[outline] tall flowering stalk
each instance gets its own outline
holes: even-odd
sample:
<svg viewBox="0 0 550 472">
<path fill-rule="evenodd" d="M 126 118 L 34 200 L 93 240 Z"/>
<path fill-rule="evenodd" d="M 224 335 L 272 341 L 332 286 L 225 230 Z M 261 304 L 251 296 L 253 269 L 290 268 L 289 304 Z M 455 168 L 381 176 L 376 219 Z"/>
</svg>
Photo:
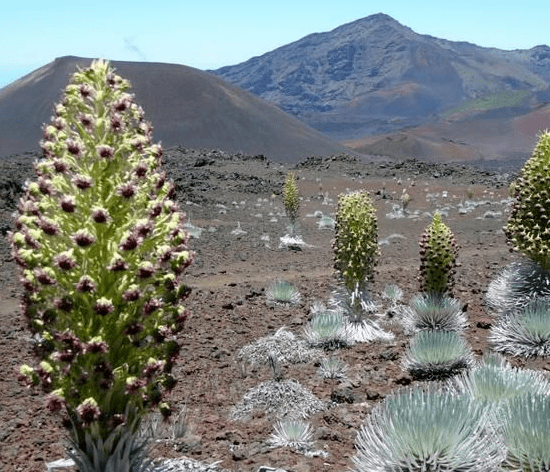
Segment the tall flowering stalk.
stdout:
<svg viewBox="0 0 550 472">
<path fill-rule="evenodd" d="M 40 340 L 35 350 L 41 362 L 34 368 L 26 365 L 21 368 L 22 377 L 31 384 L 41 384 L 47 394 L 48 404 L 52 410 L 64 410 L 72 423 L 80 447 L 84 447 L 87 433 L 104 438 L 119 424 L 135 425 L 148 408 L 157 407 L 167 416 L 171 409 L 162 396 L 176 384 L 170 372 L 179 352 L 176 336 L 182 329 L 188 313 L 182 303 L 189 292 L 182 279 L 185 268 L 193 261 L 187 246 L 187 236 L 183 228 L 184 218 L 173 198 L 174 188 L 161 171 L 161 146 L 152 142 L 152 126 L 144 118 L 143 110 L 133 102 L 128 82 L 115 74 L 106 61 L 94 61 L 89 68 L 75 73 L 54 113 L 51 123 L 44 126 L 41 146 L 45 157 L 35 165 L 37 180 L 29 184 L 20 202 L 11 240 L 14 258 L 22 269 L 21 281 L 24 287 L 24 314 Z"/>
<path fill-rule="evenodd" d="M 458 246 L 451 230 L 442 220 L 440 213 L 436 211 L 433 217 L 432 223 L 428 225 L 420 240 L 420 249 L 421 261 L 419 279 L 421 286 L 421 291 L 430 294 L 442 295 L 445 293 L 450 292 L 453 286 L 455 269 L 457 264 L 456 260 L 458 253 Z"/>
<path fill-rule="evenodd" d="M 299 196 L 299 192 L 296 181 L 296 176 L 291 171 L 286 176 L 282 191 L 283 202 L 286 215 L 290 221 L 291 233 L 296 229 L 296 221 L 298 217 L 300 204 Z"/>
</svg>

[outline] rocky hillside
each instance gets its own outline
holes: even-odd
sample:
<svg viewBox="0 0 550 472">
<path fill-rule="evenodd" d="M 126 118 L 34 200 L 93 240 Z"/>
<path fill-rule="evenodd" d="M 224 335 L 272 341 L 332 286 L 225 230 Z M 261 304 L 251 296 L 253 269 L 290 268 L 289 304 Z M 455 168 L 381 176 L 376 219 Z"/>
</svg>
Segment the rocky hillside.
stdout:
<svg viewBox="0 0 550 472">
<path fill-rule="evenodd" d="M 484 48 L 465 42 L 453 42 L 417 33 L 385 14 L 377 14 L 341 26 L 329 32 L 311 34 L 297 41 L 240 64 L 221 68 L 212 72 L 228 81 L 254 93 L 335 139 L 347 139 L 388 132 L 460 114 L 484 114 L 492 118 L 523 114 L 550 100 L 550 46 L 540 45 L 528 50 L 505 51 L 492 48 Z"/>
<path fill-rule="evenodd" d="M 275 161 L 294 162 L 312 155 L 328 155 L 344 151 L 343 147 L 331 141 L 327 137 L 258 97 L 211 74 L 192 68 L 176 64 L 112 61 L 112 65 L 123 78 L 130 80 L 138 104 L 143 107 L 146 116 L 155 126 L 154 138 L 166 147 L 181 146 L 188 148 L 219 148 L 229 152 L 240 152 L 252 155 L 263 155 Z M 67 56 L 56 59 L 6 87 L 0 89 L 0 157 L 38 149 L 38 143 L 42 136 L 42 124 L 50 121 L 54 104 L 59 101 L 62 92 L 76 68 L 89 66 L 91 59 Z"/>
</svg>

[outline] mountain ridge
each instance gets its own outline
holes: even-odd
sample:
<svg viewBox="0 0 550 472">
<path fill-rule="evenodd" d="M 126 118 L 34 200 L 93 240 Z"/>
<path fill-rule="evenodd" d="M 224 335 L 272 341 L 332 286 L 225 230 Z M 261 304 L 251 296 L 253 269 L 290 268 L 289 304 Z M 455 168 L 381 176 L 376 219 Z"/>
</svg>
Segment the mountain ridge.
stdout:
<svg viewBox="0 0 550 472">
<path fill-rule="evenodd" d="M 530 93 L 517 104 L 518 114 L 550 101 L 550 46 L 539 45 L 527 50 L 520 49 L 508 51 L 492 48 L 484 48 L 468 42 L 456 42 L 417 33 L 386 14 L 379 13 L 340 26 L 328 32 L 310 34 L 298 40 L 236 65 L 223 67 L 211 72 L 255 94 L 276 105 L 332 138 L 340 140 L 390 132 L 438 120 L 444 111 L 470 100 L 508 90 L 524 90 Z"/>
</svg>

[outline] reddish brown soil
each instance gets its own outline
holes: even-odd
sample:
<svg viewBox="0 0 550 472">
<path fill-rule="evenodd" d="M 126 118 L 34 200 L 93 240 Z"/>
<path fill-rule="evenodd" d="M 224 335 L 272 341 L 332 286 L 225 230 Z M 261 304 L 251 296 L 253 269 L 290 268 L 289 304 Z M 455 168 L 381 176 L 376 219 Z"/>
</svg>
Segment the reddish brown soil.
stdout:
<svg viewBox="0 0 550 472">
<path fill-rule="evenodd" d="M 517 257 L 509 252 L 501 229 L 506 219 L 506 205 L 499 203 L 508 196 L 504 177 L 475 171 L 419 165 L 365 164 L 344 159 L 310 160 L 308 164 L 294 169 L 300 179 L 298 184 L 303 200 L 299 222 L 301 235 L 309 247 L 299 251 L 278 248 L 280 237 L 286 233 L 280 190 L 288 168 L 259 159 L 226 156 L 219 153 L 168 153 L 166 169 L 177 184 L 178 196 L 193 225 L 204 229 L 200 237 L 189 240 L 197 261 L 186 276 L 193 291 L 187 303 L 193 314 L 181 339 L 181 357 L 174 373 L 179 382 L 170 398 L 176 410 L 188 408 L 188 433 L 176 441 L 155 442 L 151 456 L 171 458 L 186 457 L 209 463 L 219 461 L 219 467 L 231 471 L 253 472 L 263 465 L 299 472 L 344 471 L 351 467 L 356 433 L 369 411 L 394 389 L 416 382 L 401 367 L 401 357 L 410 340 L 396 322 L 385 316 L 384 327 L 396 334 L 393 341 L 360 344 L 334 352 L 349 366 L 347 383 L 320 378 L 314 364 L 282 365 L 283 378 L 297 380 L 323 401 L 334 400 L 335 406 L 310 417 L 316 450 L 328 451 L 328 457 L 307 457 L 287 448 L 270 449 L 266 444 L 275 424 L 264 412 L 257 411 L 249 421 L 231 421 L 230 412 L 248 390 L 273 377 L 267 366 L 245 370 L 235 361 L 239 349 L 286 326 L 296 335 L 301 335 L 314 300 L 327 301 L 338 282 L 332 269 L 331 230 L 319 230 L 314 211 L 334 216 L 337 195 L 348 190 L 368 188 L 378 210 L 379 243 L 395 233 L 401 235 L 380 246 L 381 255 L 372 287 L 372 295 L 385 314 L 387 306 L 380 296 L 386 284 L 395 283 L 404 291 L 404 304 L 418 291 L 418 239 L 431 218 L 423 213 L 450 206 L 447 222 L 461 245 L 455 295 L 466 306 L 469 326 L 465 334 L 477 357 L 487 351 L 487 337 L 492 319 L 483 302 L 487 286 L 498 270 Z M 64 430 L 58 425 L 58 418 L 45 408 L 41 392 L 27 389 L 17 381 L 17 370 L 22 363 L 31 363 L 31 335 L 19 310 L 17 272 L 3 241 L 0 288 L 0 426 L 0 471 L 44 471 L 46 462 L 64 458 Z M 266 306 L 265 287 L 278 278 L 294 283 L 302 295 L 302 304 L 292 308 Z M 409 214 L 419 211 L 420 218 L 389 219 L 387 215 L 405 188 L 410 195 Z M 459 214 L 456 205 L 469 197 L 474 201 L 489 200 L 469 214 Z M 513 364 L 550 371 L 549 360 L 524 361 L 511 359 Z M 483 218 L 487 211 L 503 213 L 495 218 Z M 234 235 L 238 222 L 246 234 Z M 427 194 L 440 194 L 429 202 Z M 322 194 L 330 200 L 324 204 Z"/>
</svg>

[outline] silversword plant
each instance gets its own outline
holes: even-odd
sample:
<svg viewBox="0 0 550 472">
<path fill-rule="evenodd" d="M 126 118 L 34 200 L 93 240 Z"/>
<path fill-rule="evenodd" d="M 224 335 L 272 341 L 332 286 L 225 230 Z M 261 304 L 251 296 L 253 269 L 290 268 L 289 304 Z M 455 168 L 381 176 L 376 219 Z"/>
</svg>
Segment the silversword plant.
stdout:
<svg viewBox="0 0 550 472">
<path fill-rule="evenodd" d="M 420 240 L 420 251 L 421 261 L 419 277 L 421 291 L 427 293 L 443 294 L 451 291 L 453 284 L 453 280 L 458 252 L 458 247 L 453 234 L 450 229 L 442 220 L 440 213 L 436 211 L 433 217 L 432 223 L 427 227 Z"/>
<path fill-rule="evenodd" d="M 550 131 L 542 133 L 531 157 L 522 168 L 520 176 L 513 186 L 515 200 L 512 206 L 509 218 L 504 229 L 506 235 L 509 241 L 516 250 L 523 254 L 546 270 L 550 270 L 550 135 Z"/>
<path fill-rule="evenodd" d="M 345 287 L 351 292 L 355 290 L 363 290 L 368 280 L 373 276 L 374 268 L 377 264 L 379 252 L 377 241 L 377 227 L 376 210 L 367 192 L 361 191 L 349 194 L 340 195 L 336 214 L 335 237 L 333 245 L 335 256 L 335 267 Z"/>
<path fill-rule="evenodd" d="M 286 215 L 290 221 L 291 234 L 294 232 L 297 218 L 298 218 L 300 205 L 299 192 L 294 173 L 289 172 L 286 177 L 282 192 L 283 202 Z"/>
<path fill-rule="evenodd" d="M 20 202 L 11 241 L 15 260 L 21 266 L 25 316 L 40 340 L 36 350 L 41 362 L 36 367 L 22 366 L 21 375 L 29 384 L 42 384 L 51 410 L 65 410 L 72 423 L 80 449 L 90 452 L 89 438 L 103 442 L 120 426 L 120 438 L 127 438 L 123 425 L 136 425 L 149 407 L 158 407 L 163 414 L 170 415 L 170 407 L 163 397 L 175 384 L 171 371 L 180 349 L 176 339 L 188 314 L 182 303 L 189 292 L 182 279 L 185 269 L 193 260 L 188 248 L 183 216 L 174 200 L 174 188 L 161 171 L 161 146 L 152 143 L 152 125 L 145 120 L 143 111 L 128 92 L 129 83 L 115 74 L 108 63 L 95 60 L 90 67 L 75 73 L 54 113 L 51 123 L 44 126 L 42 146 L 44 158 L 34 165 L 38 180 L 29 184 Z M 110 439 L 113 451 L 118 441 Z"/>
</svg>

